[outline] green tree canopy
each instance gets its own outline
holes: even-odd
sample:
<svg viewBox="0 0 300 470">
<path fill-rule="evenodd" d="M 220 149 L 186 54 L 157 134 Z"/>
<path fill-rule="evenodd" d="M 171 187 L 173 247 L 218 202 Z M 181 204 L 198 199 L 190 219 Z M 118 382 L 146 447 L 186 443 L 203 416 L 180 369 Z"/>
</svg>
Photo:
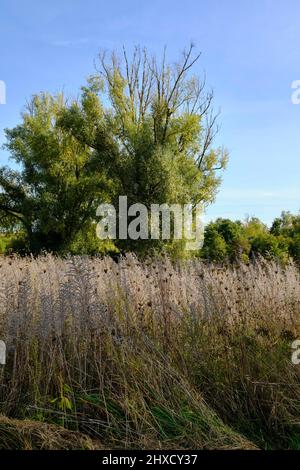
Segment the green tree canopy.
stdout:
<svg viewBox="0 0 300 470">
<path fill-rule="evenodd" d="M 180 61 L 173 65 L 167 64 L 165 52 L 161 62 L 137 46 L 130 60 L 125 49 L 119 59 L 114 52 L 108 59 L 105 53 L 100 54 L 96 73 L 82 89 L 78 100 L 66 102 L 62 96 L 54 97 L 44 94 L 34 97 L 22 116 L 22 123 L 13 129 L 6 131 L 7 141 L 6 147 L 19 167 L 18 171 L 3 167 L 0 172 L 0 209 L 3 217 L 9 215 L 25 229 L 30 251 L 36 252 L 42 249 L 50 249 L 56 251 L 67 250 L 82 231 L 89 232 L 96 213 L 96 207 L 101 202 L 112 202 L 116 207 L 118 195 L 127 195 L 129 205 L 139 201 L 149 207 L 153 203 L 208 204 L 213 201 L 220 182 L 220 170 L 225 169 L 227 158 L 226 150 L 212 147 L 217 128 L 212 108 L 213 93 L 206 90 L 205 80 L 191 74 L 191 70 L 199 58 L 192 45 L 183 54 Z M 126 241 L 118 244 L 120 248 L 140 250 L 142 246 L 140 241 L 135 244 Z M 164 245 L 160 242 L 155 242 L 160 248 Z"/>
<path fill-rule="evenodd" d="M 206 259 L 217 262 L 222 262 L 227 261 L 231 262 L 242 261 L 246 262 L 258 256 L 262 256 L 266 258 L 279 260 L 286 263 L 291 255 L 296 260 L 300 260 L 300 249 L 299 236 L 300 232 L 297 217 L 290 214 L 284 213 L 281 218 L 276 219 L 270 229 L 257 218 L 251 218 L 243 222 L 238 221 L 234 222 L 228 219 L 224 219 L 220 218 L 206 226 L 205 233 L 204 245 L 201 251 L 200 255 Z"/>
<path fill-rule="evenodd" d="M 46 94 L 42 94 L 33 97 L 22 116 L 22 123 L 13 129 L 6 131 L 7 141 L 6 147 L 15 161 L 21 169 L 13 170 L 6 167 L 0 169 L 0 185 L 2 190 L 0 194 L 0 208 L 3 220 L 8 217 L 15 220 L 26 232 L 27 237 L 28 249 L 34 253 L 43 249 L 61 251 L 68 246 L 78 231 L 83 229 L 95 212 L 95 200 L 100 197 L 105 197 L 108 189 L 108 182 L 104 175 L 98 158 L 87 145 L 83 145 L 68 132 L 62 129 L 58 124 L 58 120 L 66 104 L 62 96 L 52 97 Z"/>
</svg>

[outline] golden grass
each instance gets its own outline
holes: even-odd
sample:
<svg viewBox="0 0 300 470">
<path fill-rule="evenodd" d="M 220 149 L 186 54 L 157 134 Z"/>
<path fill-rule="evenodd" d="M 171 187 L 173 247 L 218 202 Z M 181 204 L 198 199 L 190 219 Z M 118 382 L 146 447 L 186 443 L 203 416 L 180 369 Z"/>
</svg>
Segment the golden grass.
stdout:
<svg viewBox="0 0 300 470">
<path fill-rule="evenodd" d="M 0 262 L 0 338 L 7 342 L 8 352 L 7 365 L 0 372 L 0 412 L 6 416 L 38 420 L 62 426 L 67 429 L 81 432 L 109 448 L 255 448 L 299 448 L 300 382 L 299 368 L 291 364 L 291 341 L 300 335 L 300 278 L 298 269 L 292 264 L 284 267 L 262 260 L 252 264 L 227 267 L 208 265 L 196 260 L 172 264 L 166 257 L 140 262 L 130 254 L 117 264 L 109 258 L 97 259 L 78 257 L 62 259 L 48 255 L 37 258 L 2 258 Z"/>
<path fill-rule="evenodd" d="M 101 444 L 80 433 L 66 430 L 62 427 L 39 422 L 35 421 L 10 419 L 4 416 L 0 416 L 0 450 L 78 450 L 82 449 L 87 450 L 96 450 L 101 449 Z"/>
</svg>

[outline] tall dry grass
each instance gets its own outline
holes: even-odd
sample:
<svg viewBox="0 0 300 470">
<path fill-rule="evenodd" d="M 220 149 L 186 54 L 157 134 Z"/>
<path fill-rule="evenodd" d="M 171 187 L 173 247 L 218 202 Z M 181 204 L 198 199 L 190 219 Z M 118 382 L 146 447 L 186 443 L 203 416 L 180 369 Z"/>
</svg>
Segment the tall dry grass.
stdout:
<svg viewBox="0 0 300 470">
<path fill-rule="evenodd" d="M 291 341 L 300 336 L 300 278 L 298 269 L 291 264 L 283 268 L 272 262 L 258 261 L 248 266 L 221 267 L 206 265 L 198 261 L 173 264 L 166 258 L 140 262 L 131 254 L 117 264 L 109 258 L 101 259 L 78 257 L 62 259 L 48 255 L 37 258 L 1 258 L 0 266 L 0 338 L 7 342 L 7 365 L 0 370 L 0 413 L 10 418 L 29 419 L 62 426 L 82 433 L 110 448 L 278 448 L 300 448 L 300 366 L 291 364 Z"/>
</svg>

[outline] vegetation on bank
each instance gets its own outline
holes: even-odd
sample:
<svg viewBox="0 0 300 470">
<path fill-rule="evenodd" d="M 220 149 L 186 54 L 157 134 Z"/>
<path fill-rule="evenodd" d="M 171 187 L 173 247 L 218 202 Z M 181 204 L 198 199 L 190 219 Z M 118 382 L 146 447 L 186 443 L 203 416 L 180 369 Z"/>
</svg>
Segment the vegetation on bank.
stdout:
<svg viewBox="0 0 300 470">
<path fill-rule="evenodd" d="M 265 260 L 225 267 L 204 264 L 196 260 L 172 263 L 166 257 L 141 262 L 131 254 L 115 263 L 110 257 L 102 259 L 83 257 L 58 258 L 48 255 L 36 258 L 3 257 L 0 269 L 0 336 L 7 344 L 7 365 L 0 370 L 0 413 L 9 418 L 30 420 L 63 427 L 80 433 L 108 448 L 283 448 L 299 449 L 300 385 L 300 368 L 291 362 L 291 342 L 299 337 L 300 277 L 298 269 L 291 263 L 284 266 Z"/>
</svg>

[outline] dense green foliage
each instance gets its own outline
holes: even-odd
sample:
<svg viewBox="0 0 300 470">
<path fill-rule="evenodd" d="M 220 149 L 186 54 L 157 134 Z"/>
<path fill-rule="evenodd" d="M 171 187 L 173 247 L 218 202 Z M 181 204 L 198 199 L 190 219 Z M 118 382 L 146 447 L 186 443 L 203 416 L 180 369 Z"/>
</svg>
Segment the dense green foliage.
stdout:
<svg viewBox="0 0 300 470">
<path fill-rule="evenodd" d="M 253 218 L 243 222 L 220 218 L 206 226 L 203 248 L 198 252 L 193 253 L 197 256 L 212 262 L 223 263 L 234 263 L 238 261 L 247 262 L 259 256 L 269 259 L 276 259 L 286 263 L 291 257 L 296 263 L 300 262 L 300 215 L 293 215 L 288 212 L 283 212 L 280 217 L 275 219 L 270 229 L 258 219 Z M 69 250 L 73 254 L 101 254 L 117 252 L 117 248 L 113 243 L 101 242 L 94 235 L 94 226 L 88 229 L 80 231 L 74 239 Z M 0 234 L 0 253 L 22 252 L 26 241 L 26 235 L 23 231 L 13 232 L 6 231 Z M 174 250 L 174 255 L 179 254 Z M 179 245 L 178 251 L 182 250 Z"/>
<path fill-rule="evenodd" d="M 213 149 L 212 145 L 216 130 L 216 118 L 212 112 L 212 93 L 206 91 L 205 82 L 188 74 L 200 55 L 194 56 L 192 45 L 183 55 L 181 61 L 174 65 L 166 65 L 165 55 L 160 64 L 144 50 L 136 47 L 131 60 L 124 49 L 122 61 L 114 54 L 107 60 L 105 54 L 100 54 L 97 74 L 90 78 L 77 100 L 68 101 L 62 95 L 52 96 L 45 94 L 34 96 L 22 116 L 22 122 L 14 128 L 6 131 L 7 142 L 6 146 L 12 158 L 18 165 L 16 171 L 6 167 L 0 169 L 0 214 L 2 226 L 13 225 L 16 232 L 20 230 L 25 233 L 23 251 L 35 253 L 45 250 L 61 253 L 70 252 L 104 252 L 114 248 L 96 239 L 94 223 L 97 205 L 105 201 L 115 205 L 119 195 L 127 195 L 129 205 L 139 201 L 149 207 L 153 203 L 208 204 L 212 202 L 220 182 L 218 171 L 225 168 L 228 153 L 222 149 Z M 158 250 L 163 249 L 165 244 L 159 240 L 148 243 L 124 241 L 118 240 L 114 249 L 144 251 L 152 247 Z"/>
<path fill-rule="evenodd" d="M 250 219 L 243 223 L 239 221 L 234 222 L 227 219 L 219 219 L 207 225 L 205 231 L 204 245 L 201 251 L 201 256 L 206 259 L 217 262 L 233 262 L 239 260 L 247 262 L 256 256 L 262 256 L 268 259 L 278 259 L 285 263 L 291 256 L 296 262 L 300 261 L 300 215 L 293 215 L 288 212 L 283 212 L 281 216 L 274 221 L 270 229 L 258 219 L 254 218 Z"/>
</svg>

